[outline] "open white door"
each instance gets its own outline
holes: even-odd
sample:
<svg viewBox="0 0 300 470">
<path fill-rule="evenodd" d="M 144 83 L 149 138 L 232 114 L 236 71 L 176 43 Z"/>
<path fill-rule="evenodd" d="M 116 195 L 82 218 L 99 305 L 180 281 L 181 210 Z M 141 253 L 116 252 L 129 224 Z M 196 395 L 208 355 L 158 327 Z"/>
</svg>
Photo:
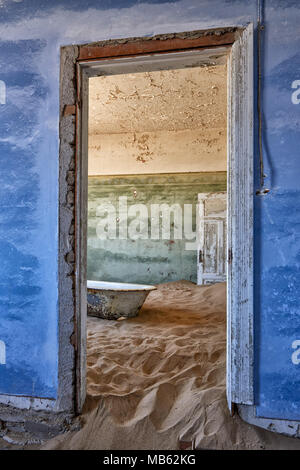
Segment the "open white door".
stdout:
<svg viewBox="0 0 300 470">
<path fill-rule="evenodd" d="M 253 158 L 253 25 L 249 24 L 241 33 L 239 37 L 232 46 L 228 64 L 228 105 L 227 140 L 228 144 L 227 159 L 228 170 L 227 175 L 227 209 L 228 215 L 227 226 L 227 397 L 229 409 L 232 410 L 232 403 L 252 405 L 254 400 L 253 389 L 253 359 L 254 355 L 253 336 Z"/>
<path fill-rule="evenodd" d="M 197 285 L 219 282 L 224 282 L 226 279 L 226 255 L 227 197 L 227 192 L 219 192 L 217 193 L 202 193 L 198 194 L 198 225 L 197 229 L 198 235 L 198 242 L 197 253 L 198 257 L 197 268 Z"/>
</svg>

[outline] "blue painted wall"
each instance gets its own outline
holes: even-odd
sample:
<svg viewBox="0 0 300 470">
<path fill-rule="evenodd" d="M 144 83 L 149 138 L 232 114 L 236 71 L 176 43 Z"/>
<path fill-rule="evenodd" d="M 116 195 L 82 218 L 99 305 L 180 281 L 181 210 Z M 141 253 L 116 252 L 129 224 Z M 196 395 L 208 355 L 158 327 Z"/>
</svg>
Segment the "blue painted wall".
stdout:
<svg viewBox="0 0 300 470">
<path fill-rule="evenodd" d="M 6 104 L 0 104 L 1 213 L 0 226 L 0 339 L 6 343 L 6 365 L 0 365 L 0 393 L 55 397 L 57 386 L 57 242 L 59 46 L 120 37 L 136 36 L 230 25 L 242 25 L 257 19 L 257 1 L 241 0 L 123 0 L 63 0 L 0 0 L 0 78 L 6 85 Z M 264 12 L 266 29 L 263 33 L 263 98 L 266 187 L 271 190 L 268 195 L 255 198 L 255 285 L 256 401 L 260 416 L 300 418 L 299 365 L 292 362 L 292 342 L 300 339 L 300 205 L 299 124 L 300 104 L 292 104 L 292 83 L 300 78 L 300 3 L 296 0 L 266 0 Z M 256 183 L 258 188 L 258 157 L 255 153 Z"/>
</svg>

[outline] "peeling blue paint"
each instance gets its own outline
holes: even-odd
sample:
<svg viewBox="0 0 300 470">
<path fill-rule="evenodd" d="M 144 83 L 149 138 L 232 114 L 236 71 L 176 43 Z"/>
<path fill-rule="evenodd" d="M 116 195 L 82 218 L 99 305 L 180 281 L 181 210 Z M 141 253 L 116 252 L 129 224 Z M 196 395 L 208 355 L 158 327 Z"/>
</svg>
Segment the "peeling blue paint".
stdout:
<svg viewBox="0 0 300 470">
<path fill-rule="evenodd" d="M 53 270 L 54 278 L 48 286 L 41 260 L 43 249 L 47 250 L 40 238 L 42 230 L 40 222 L 41 176 L 37 165 L 42 139 L 38 111 L 44 105 L 48 90 L 47 84 L 32 64 L 35 55 L 42 52 L 46 43 L 39 40 L 32 41 L 2 42 L 0 50 L 1 78 L 6 84 L 6 103 L 0 106 L 0 160 L 1 164 L 0 209 L 0 316 L 1 320 L 0 337 L 6 346 L 6 364 L 0 365 L 0 393 L 46 397 L 55 397 L 57 386 L 57 350 L 56 325 L 52 326 L 55 336 L 48 325 L 52 316 L 52 322 L 57 322 L 55 265 Z M 52 312 L 48 312 L 46 293 L 49 288 L 50 304 L 54 304 Z M 46 349 L 51 337 L 51 355 Z M 57 164 L 54 159 L 52 166 L 55 172 Z M 55 224 L 51 238 L 55 239 Z M 41 210 L 45 213 L 45 207 Z"/>
<path fill-rule="evenodd" d="M 257 21 L 257 1 L 235 0 L 95 1 L 1 0 L 0 5 L 0 79 L 5 82 L 7 89 L 7 103 L 0 106 L 0 158 L 1 162 L 0 209 L 0 339 L 7 343 L 7 365 L 0 365 L 0 393 L 55 397 L 57 389 L 57 246 L 59 46 L 118 37 L 140 36 L 221 26 L 240 25 Z M 271 191 L 266 196 L 255 199 L 255 396 L 259 416 L 300 419 L 299 384 L 299 365 L 292 364 L 291 358 L 293 341 L 300 338 L 299 317 L 300 305 L 299 286 L 300 268 L 299 209 L 300 197 L 299 132 L 300 106 L 291 103 L 292 81 L 300 80 L 299 61 L 300 39 L 299 24 L 300 6 L 297 0 L 265 0 L 265 29 L 263 36 L 263 140 L 265 159 L 266 185 Z M 259 164 L 256 150 L 255 157 L 255 184 L 258 189 Z"/>
</svg>

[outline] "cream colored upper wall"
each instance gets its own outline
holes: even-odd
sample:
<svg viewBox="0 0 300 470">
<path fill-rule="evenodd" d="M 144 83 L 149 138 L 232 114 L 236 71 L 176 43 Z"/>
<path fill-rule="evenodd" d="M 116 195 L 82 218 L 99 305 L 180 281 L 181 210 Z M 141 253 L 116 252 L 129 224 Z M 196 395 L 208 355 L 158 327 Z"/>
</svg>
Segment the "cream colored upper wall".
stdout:
<svg viewBox="0 0 300 470">
<path fill-rule="evenodd" d="M 226 171 L 226 65 L 199 67 L 176 70 L 98 77 L 90 79 L 89 118 L 89 175 L 105 175 L 213 171 Z"/>
<path fill-rule="evenodd" d="M 178 131 L 164 131 L 149 133 L 104 134 L 91 136 L 89 146 L 89 175 L 114 174 L 164 173 L 183 172 L 216 171 L 226 171 L 226 133 L 224 129 L 215 129 L 204 131 L 197 129 Z"/>
</svg>

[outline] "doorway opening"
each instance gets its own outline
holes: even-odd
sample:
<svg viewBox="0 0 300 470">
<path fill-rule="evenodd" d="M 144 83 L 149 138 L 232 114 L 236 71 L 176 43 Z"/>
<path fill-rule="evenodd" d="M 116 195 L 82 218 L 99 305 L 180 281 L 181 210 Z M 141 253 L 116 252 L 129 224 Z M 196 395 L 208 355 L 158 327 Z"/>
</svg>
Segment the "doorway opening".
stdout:
<svg viewBox="0 0 300 470">
<path fill-rule="evenodd" d="M 143 72 L 140 63 L 135 64 L 136 72 L 89 77 L 88 154 L 87 301 L 88 305 L 87 335 L 87 377 L 88 395 L 106 397 L 107 402 L 119 396 L 124 422 L 130 421 L 135 406 L 136 419 L 141 419 L 141 413 L 154 415 L 155 426 L 164 427 L 176 402 L 182 402 L 182 413 L 176 418 L 184 428 L 187 414 L 198 418 L 189 395 L 198 396 L 197 409 L 205 399 L 205 389 L 224 385 L 226 373 L 226 264 L 227 144 L 227 56 L 224 50 L 211 59 L 206 53 L 204 64 L 202 54 L 175 54 L 170 68 L 163 57 L 159 63 L 159 70 L 151 70 L 151 60 Z M 124 410 L 131 399 L 131 411 L 126 415 Z M 140 400 L 148 401 L 148 406 L 140 409 Z M 184 441 L 191 441 L 191 436 L 181 436 Z"/>
<path fill-rule="evenodd" d="M 62 53 L 62 115 L 73 122 L 74 133 L 65 137 L 71 144 L 75 135 L 75 168 L 62 169 L 62 179 L 66 170 L 71 188 L 74 172 L 74 212 L 70 216 L 74 245 L 75 269 L 73 297 L 76 323 L 74 338 L 76 367 L 75 372 L 76 409 L 80 413 L 86 396 L 86 375 L 89 395 L 106 397 L 114 392 L 116 402 L 125 394 L 137 393 L 136 413 L 154 398 L 153 412 L 159 428 L 172 418 L 168 395 L 184 405 L 184 396 L 194 396 L 194 389 L 204 381 L 216 381 L 221 367 L 225 386 L 225 362 L 227 367 L 227 396 L 229 407 L 233 403 L 251 404 L 253 399 L 252 349 L 252 113 L 252 26 L 239 30 L 235 28 L 189 33 L 165 36 L 158 41 L 143 39 L 66 48 Z M 102 283 L 118 283 L 121 297 L 141 285 L 148 298 L 138 306 L 138 315 L 129 319 L 127 311 L 112 320 L 88 316 L 88 374 L 86 374 L 86 327 L 87 295 L 96 295 L 100 287 L 106 296 L 89 298 L 90 313 L 95 313 L 100 306 L 116 300 L 116 285 L 108 286 Z M 214 343 L 224 343 L 217 351 L 207 350 L 205 364 L 211 359 L 216 363 L 206 372 L 201 369 L 200 333 L 207 329 L 207 339 L 216 333 L 218 324 L 224 333 Z M 224 329 L 226 322 L 224 300 L 227 292 L 227 336 Z M 64 229 L 60 233 L 60 242 L 65 251 Z M 60 270 L 61 288 L 66 274 Z M 76 92 L 76 102 L 72 105 L 72 90 Z M 193 363 L 189 362 L 189 351 L 193 350 Z M 66 158 L 65 151 L 61 151 L 62 163 Z M 238 335 L 232 343 L 232 330 Z M 201 330 L 200 321 L 208 322 Z M 224 353 L 227 342 L 227 361 Z"/>
</svg>

